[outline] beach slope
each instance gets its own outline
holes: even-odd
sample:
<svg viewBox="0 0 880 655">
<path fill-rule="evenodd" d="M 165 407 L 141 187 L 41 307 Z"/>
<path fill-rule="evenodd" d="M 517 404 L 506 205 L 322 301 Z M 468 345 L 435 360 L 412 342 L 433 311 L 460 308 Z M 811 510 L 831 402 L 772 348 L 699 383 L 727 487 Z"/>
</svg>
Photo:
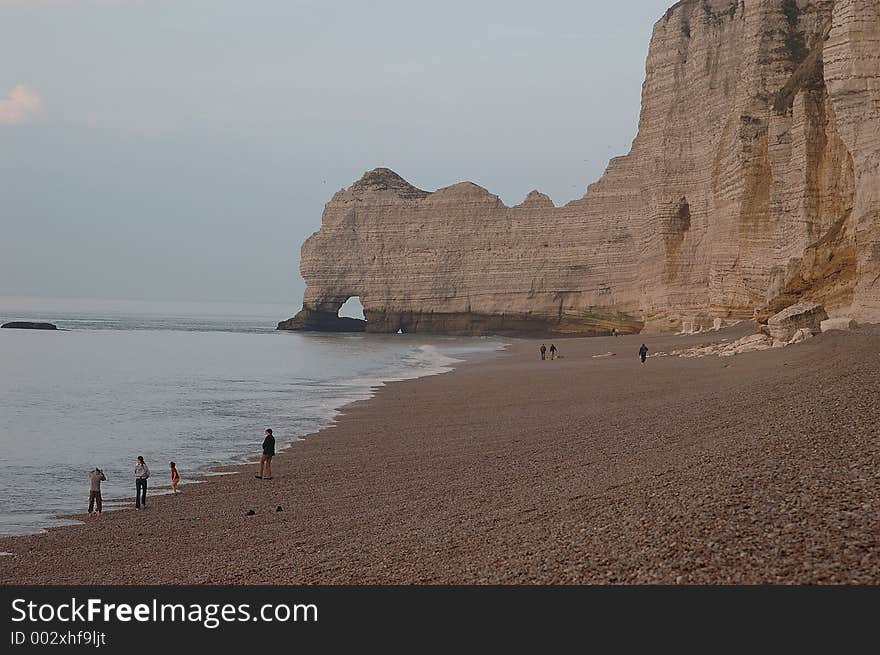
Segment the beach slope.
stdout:
<svg viewBox="0 0 880 655">
<path fill-rule="evenodd" d="M 826 333 L 797 346 L 727 358 L 650 357 L 644 366 L 636 359 L 640 336 L 557 341 L 563 359 L 540 362 L 537 341 L 517 341 L 497 359 L 467 363 L 450 374 L 387 385 L 372 399 L 349 406 L 336 425 L 306 439 L 275 458 L 273 481 L 255 480 L 253 466 L 185 488 L 183 495 L 150 498 L 148 511 L 119 511 L 40 535 L 0 539 L 0 583 L 74 584 L 233 583 L 880 583 L 880 329 L 864 328 L 850 333 Z M 741 335 L 745 326 L 711 335 L 644 337 L 652 353 Z M 255 426 L 255 450 L 263 426 Z"/>
</svg>

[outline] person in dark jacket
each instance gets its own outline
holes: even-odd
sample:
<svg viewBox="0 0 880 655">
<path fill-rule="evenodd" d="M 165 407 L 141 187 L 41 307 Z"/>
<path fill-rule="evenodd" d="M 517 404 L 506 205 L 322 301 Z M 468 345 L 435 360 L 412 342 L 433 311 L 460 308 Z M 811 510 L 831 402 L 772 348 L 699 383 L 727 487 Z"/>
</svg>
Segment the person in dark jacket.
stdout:
<svg viewBox="0 0 880 655">
<path fill-rule="evenodd" d="M 254 477 L 260 479 L 272 479 L 271 461 L 275 454 L 275 440 L 271 429 L 267 429 L 265 433 L 266 435 L 263 441 L 262 448 L 262 454 L 260 460 L 259 474 Z M 264 467 L 266 475 L 264 476 Z"/>
<path fill-rule="evenodd" d="M 641 363 L 645 363 L 648 351 L 647 345 L 643 344 L 642 344 L 639 350 L 639 356 Z"/>
<path fill-rule="evenodd" d="M 541 360 L 545 360 L 546 359 L 546 355 L 547 349 L 545 344 L 542 344 L 540 347 Z"/>
</svg>

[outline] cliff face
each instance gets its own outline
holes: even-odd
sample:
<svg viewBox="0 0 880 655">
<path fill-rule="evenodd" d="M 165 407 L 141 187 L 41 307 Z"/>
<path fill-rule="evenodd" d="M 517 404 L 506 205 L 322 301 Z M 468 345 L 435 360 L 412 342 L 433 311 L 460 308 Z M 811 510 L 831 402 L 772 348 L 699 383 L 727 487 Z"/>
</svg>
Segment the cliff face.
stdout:
<svg viewBox="0 0 880 655">
<path fill-rule="evenodd" d="M 683 317 L 743 318 L 776 311 L 799 300 L 821 301 L 832 315 L 850 314 L 863 320 L 880 320 L 880 0 L 686 0 L 675 5 L 656 24 L 648 56 L 638 134 L 628 155 L 615 159 L 583 198 L 558 208 L 545 195 L 532 191 L 520 205 L 508 207 L 486 190 L 467 182 L 429 193 L 415 188 L 387 168 L 371 171 L 349 189 L 340 190 L 326 206 L 320 230 L 302 245 L 301 271 L 307 285 L 302 312 L 279 328 L 334 329 L 337 310 L 351 296 L 361 296 L 369 332 L 421 331 L 465 334 L 551 332 L 584 334 L 678 327 Z"/>
<path fill-rule="evenodd" d="M 840 135 L 851 155 L 855 188 L 850 228 L 854 233 L 858 266 L 854 292 L 854 313 L 866 320 L 880 321 L 880 0 L 839 0 L 834 5 L 833 22 L 829 39 L 824 49 L 826 83 Z"/>
</svg>

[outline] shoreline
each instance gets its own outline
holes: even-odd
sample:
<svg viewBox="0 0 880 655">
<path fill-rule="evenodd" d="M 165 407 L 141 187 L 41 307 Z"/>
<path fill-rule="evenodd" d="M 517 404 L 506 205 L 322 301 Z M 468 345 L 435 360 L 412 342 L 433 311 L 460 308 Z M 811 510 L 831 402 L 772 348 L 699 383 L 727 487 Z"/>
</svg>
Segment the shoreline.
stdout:
<svg viewBox="0 0 880 655">
<path fill-rule="evenodd" d="M 453 374 L 461 368 L 474 365 L 506 355 L 516 338 L 487 337 L 498 342 L 498 348 L 472 351 L 466 357 L 461 355 L 454 357 L 440 353 L 445 358 L 451 360 L 438 366 L 444 370 L 404 377 L 394 377 L 378 381 L 367 388 L 368 397 L 348 401 L 333 410 L 334 414 L 325 426 L 286 442 L 276 450 L 276 455 L 273 459 L 273 467 L 299 443 L 321 437 L 335 428 L 338 421 L 346 415 L 350 408 L 373 401 L 381 391 L 391 385 L 415 383 L 421 380 Z M 100 518 L 92 517 L 85 512 L 54 514 L 51 519 L 70 522 L 42 527 L 36 532 L 26 534 L 0 535 L 0 543 L 11 549 L 15 544 L 24 541 L 79 529 L 107 520 L 109 516 L 121 513 L 133 514 L 137 510 L 133 507 L 135 496 L 103 498 L 104 511 Z M 209 465 L 203 473 L 182 479 L 178 496 L 183 495 L 188 488 L 199 487 L 224 478 L 233 478 L 242 473 L 248 478 L 259 464 L 260 456 L 243 454 L 241 462 Z M 148 498 L 154 508 L 157 499 L 175 498 L 169 483 L 150 487 Z M 0 547 L 0 558 L 14 557 L 18 554 L 13 550 L 5 551 Z M 0 584 L 11 584 L 4 580 L 2 568 L 3 559 L 0 559 Z M 436 347 L 434 343 L 417 346 L 416 351 L 427 346 Z M 425 335 L 425 339 L 436 339 L 439 335 Z M 407 373 L 419 370 L 413 367 Z"/>
<path fill-rule="evenodd" d="M 722 359 L 650 358 L 643 368 L 634 359 L 642 338 L 653 352 L 720 339 L 729 333 L 557 340 L 563 359 L 540 363 L 534 339 L 510 340 L 502 356 L 458 365 L 451 373 L 386 383 L 371 398 L 347 404 L 332 425 L 296 442 L 275 458 L 273 481 L 254 480 L 253 463 L 217 467 L 218 474 L 185 487 L 182 495 L 151 496 L 148 511 L 115 511 L 77 525 L 51 528 L 43 534 L 0 538 L 0 551 L 16 553 L 0 558 L 0 582 L 5 584 L 586 583 L 880 583 L 880 500 L 874 473 L 880 450 L 875 408 L 880 405 L 880 329 L 872 327 L 846 334 L 828 333 L 795 347 Z M 847 426 L 848 441 L 839 437 L 840 426 Z M 601 358 L 611 348 L 619 355 Z"/>
<path fill-rule="evenodd" d="M 348 406 L 372 400 L 381 388 L 389 384 L 417 380 L 453 372 L 458 367 L 500 356 L 510 344 L 498 338 L 492 340 L 498 343 L 496 348 L 475 349 L 464 355 L 450 355 L 438 349 L 437 336 L 427 335 L 423 338 L 432 342 L 415 345 L 409 357 L 416 358 L 428 348 L 432 349 L 443 359 L 425 369 L 414 362 L 409 362 L 408 366 L 397 371 L 385 371 L 373 378 L 356 394 L 361 397 L 338 399 L 341 404 L 332 406 L 323 420 L 324 425 L 312 431 L 279 441 L 275 456 L 282 454 L 301 442 L 332 428 Z M 195 473 L 181 479 L 180 491 L 189 487 L 206 483 L 217 477 L 237 474 L 246 468 L 259 463 L 259 456 L 248 452 L 242 452 L 224 463 L 208 463 L 194 466 Z M 45 516 L 50 523 L 36 526 L 33 532 L 0 535 L 0 540 L 40 536 L 54 530 L 81 526 L 94 519 L 84 512 L 61 512 Z M 134 508 L 135 496 L 123 495 L 103 498 L 104 511 L 102 516 Z M 167 477 L 160 478 L 167 482 L 150 484 L 149 498 L 171 495 L 171 484 Z M 161 476 L 152 476 L 157 481 Z"/>
</svg>

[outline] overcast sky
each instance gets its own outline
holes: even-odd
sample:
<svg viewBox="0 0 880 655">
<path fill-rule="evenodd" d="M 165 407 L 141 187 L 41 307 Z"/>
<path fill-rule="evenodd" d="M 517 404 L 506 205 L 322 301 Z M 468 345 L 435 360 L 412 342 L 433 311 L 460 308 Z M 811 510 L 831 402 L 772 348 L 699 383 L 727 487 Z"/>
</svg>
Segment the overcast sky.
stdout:
<svg viewBox="0 0 880 655">
<path fill-rule="evenodd" d="M 303 284 L 298 272 L 299 244 L 319 226 L 324 202 L 369 169 L 387 165 L 417 186 L 431 190 L 463 180 L 474 181 L 514 205 L 535 187 L 549 194 L 558 205 L 579 196 L 602 172 L 610 156 L 626 153 L 635 134 L 644 64 L 652 26 L 673 0 L 543 0 L 349 1 L 341 0 L 0 0 L 0 294 L 59 297 L 280 302 L 300 306 Z"/>
</svg>

